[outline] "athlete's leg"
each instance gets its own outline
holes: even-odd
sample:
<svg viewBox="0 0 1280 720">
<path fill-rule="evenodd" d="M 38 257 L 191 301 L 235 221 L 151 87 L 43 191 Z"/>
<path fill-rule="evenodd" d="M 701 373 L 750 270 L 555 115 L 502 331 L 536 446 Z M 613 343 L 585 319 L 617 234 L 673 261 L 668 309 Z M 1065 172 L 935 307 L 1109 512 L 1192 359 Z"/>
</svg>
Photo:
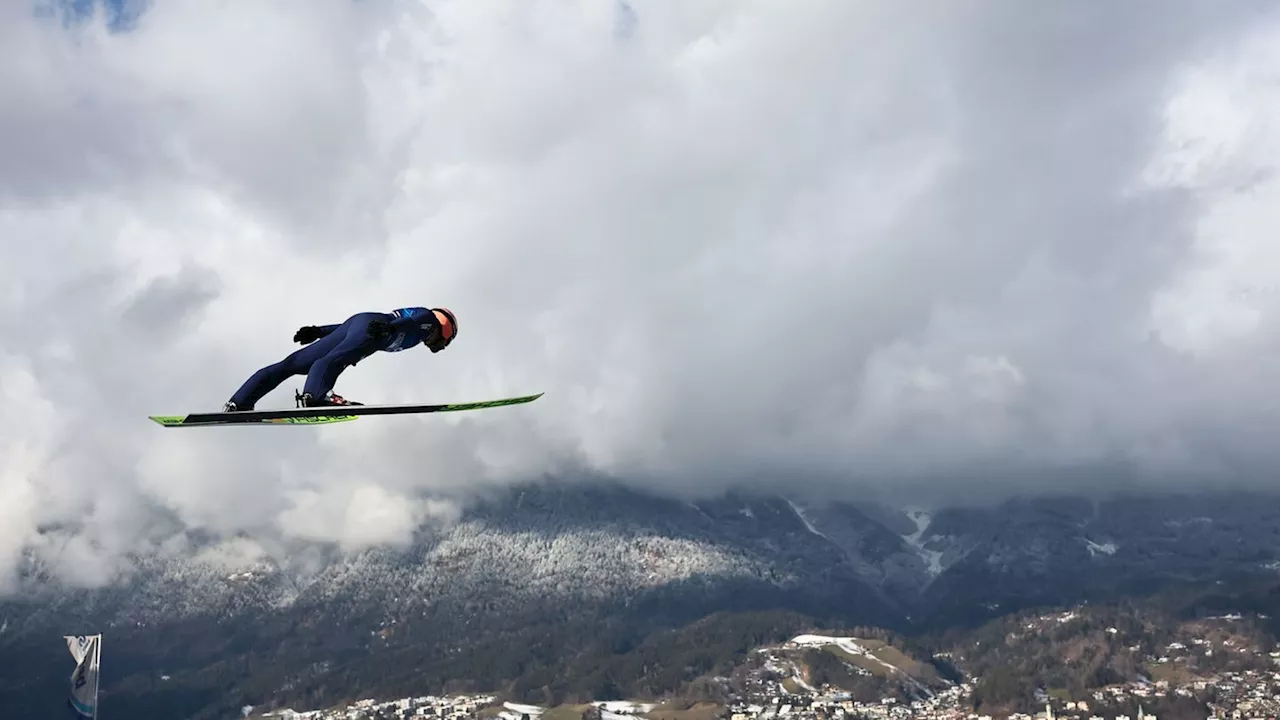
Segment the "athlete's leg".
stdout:
<svg viewBox="0 0 1280 720">
<path fill-rule="evenodd" d="M 344 323 L 331 333 L 311 344 L 298 349 L 280 361 L 259 369 L 237 390 L 230 400 L 236 410 L 250 410 L 264 396 L 276 388 L 289 377 L 306 374 L 315 362 L 330 352 L 341 343 L 345 336 L 344 327 L 348 323 Z"/>
<path fill-rule="evenodd" d="M 376 350 L 376 340 L 369 337 L 368 327 L 370 321 L 376 318 L 385 320 L 387 316 L 383 313 L 371 313 L 360 313 L 344 323 L 344 328 L 331 334 L 330 337 L 339 336 L 338 342 L 310 365 L 303 392 L 314 401 L 319 401 L 325 398 L 336 382 L 339 375 L 348 367 Z"/>
</svg>

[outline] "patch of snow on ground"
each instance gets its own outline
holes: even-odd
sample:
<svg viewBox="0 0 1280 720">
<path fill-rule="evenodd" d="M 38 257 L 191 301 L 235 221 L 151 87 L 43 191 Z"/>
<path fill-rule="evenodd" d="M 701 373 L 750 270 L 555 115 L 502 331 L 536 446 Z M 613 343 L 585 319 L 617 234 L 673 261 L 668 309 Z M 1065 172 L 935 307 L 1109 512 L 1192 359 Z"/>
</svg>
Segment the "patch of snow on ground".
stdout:
<svg viewBox="0 0 1280 720">
<path fill-rule="evenodd" d="M 844 651 L 852 655 L 863 656 L 873 660 L 879 663 L 892 671 L 901 672 L 898 668 L 874 655 L 864 647 L 849 638 L 842 638 L 829 636 L 811 635 L 800 635 L 791 640 L 793 644 L 804 646 L 816 646 L 835 645 Z"/>
<path fill-rule="evenodd" d="M 602 713 L 607 712 L 622 715 L 635 715 L 649 712 L 658 705 L 654 703 L 645 703 L 630 701 L 596 701 L 592 704 L 602 709 Z"/>
<path fill-rule="evenodd" d="M 925 547 L 922 538 L 932 521 L 932 514 L 920 509 L 905 509 L 905 513 L 916 525 L 916 531 L 909 535 L 903 536 L 905 541 L 912 546 L 925 562 L 929 573 L 933 577 L 939 576 L 943 569 L 941 552 L 930 550 Z"/>
<path fill-rule="evenodd" d="M 804 513 L 795 503 L 788 499 L 786 502 L 788 503 L 795 513 L 802 521 L 808 530 L 812 533 L 819 536 L 827 537 L 817 529 L 810 521 Z"/>
<path fill-rule="evenodd" d="M 546 710 L 541 707 L 533 705 L 521 704 L 509 702 L 504 702 L 504 708 L 516 713 L 515 720 L 519 720 L 520 715 L 527 714 L 532 718 L 538 716 Z M 500 715 L 506 715 L 501 712 Z"/>
<path fill-rule="evenodd" d="M 931 696 L 935 695 L 930 689 L 922 685 L 904 671 L 876 656 L 868 650 L 850 638 L 807 634 L 794 637 L 790 643 L 801 646 L 819 646 L 834 645 L 851 655 L 862 656 L 873 660 L 886 668 L 892 673 L 896 673 L 902 676 L 925 695 Z"/>
<path fill-rule="evenodd" d="M 1099 544 L 1085 538 L 1084 541 L 1092 557 L 1100 554 L 1113 555 L 1118 549 L 1114 543 L 1108 542 Z"/>
<path fill-rule="evenodd" d="M 818 693 L 819 691 L 804 680 L 799 667 L 793 665 L 792 679 L 800 686 L 811 693 Z"/>
</svg>

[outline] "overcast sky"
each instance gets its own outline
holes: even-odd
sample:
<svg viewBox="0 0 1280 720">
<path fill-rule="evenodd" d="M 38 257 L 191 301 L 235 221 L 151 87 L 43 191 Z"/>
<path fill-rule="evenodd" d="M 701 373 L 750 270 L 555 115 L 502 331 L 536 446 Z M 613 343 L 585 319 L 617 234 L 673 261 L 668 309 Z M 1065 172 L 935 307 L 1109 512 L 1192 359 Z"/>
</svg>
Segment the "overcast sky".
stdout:
<svg viewBox="0 0 1280 720">
<path fill-rule="evenodd" d="M 415 523 L 452 512 L 448 497 L 548 474 L 605 474 L 685 496 L 741 483 L 821 497 L 896 497 L 924 504 L 1084 487 L 1273 486 L 1279 466 L 1280 208 L 1280 13 L 1273 2 L 1162 0 L 1123 3 L 708 0 L 520 1 L 190 0 L 135 7 L 133 24 L 112 30 L 101 15 L 71 23 L 22 3 L 0 3 L 0 264 L 0 588 L 29 548 L 65 569 L 109 573 L 120 553 L 162 540 L 177 527 L 360 545 L 400 540 Z M 251 372 L 288 354 L 296 327 L 409 305 L 448 305 L 459 315 L 460 339 L 446 352 L 374 356 L 345 373 L 336 390 L 364 403 L 463 402 L 545 390 L 536 404 L 454 416 L 376 418 L 323 428 L 160 429 L 145 416 L 217 409 Z M 259 404 L 290 407 L 297 377 Z"/>
</svg>

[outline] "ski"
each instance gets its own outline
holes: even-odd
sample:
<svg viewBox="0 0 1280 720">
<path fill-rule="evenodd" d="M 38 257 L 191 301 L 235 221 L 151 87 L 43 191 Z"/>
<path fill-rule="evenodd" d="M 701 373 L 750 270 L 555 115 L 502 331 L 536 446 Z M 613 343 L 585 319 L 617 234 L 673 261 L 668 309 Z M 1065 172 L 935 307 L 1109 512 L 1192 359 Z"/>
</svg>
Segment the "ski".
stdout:
<svg viewBox="0 0 1280 720">
<path fill-rule="evenodd" d="M 411 414 L 464 411 L 521 404 L 531 402 L 541 397 L 543 393 L 486 401 L 440 404 L 396 405 L 355 405 L 308 407 L 292 409 L 197 413 L 182 415 L 157 415 L 148 417 L 163 427 L 198 427 L 240 425 L 311 425 L 353 421 L 362 416 Z"/>
</svg>

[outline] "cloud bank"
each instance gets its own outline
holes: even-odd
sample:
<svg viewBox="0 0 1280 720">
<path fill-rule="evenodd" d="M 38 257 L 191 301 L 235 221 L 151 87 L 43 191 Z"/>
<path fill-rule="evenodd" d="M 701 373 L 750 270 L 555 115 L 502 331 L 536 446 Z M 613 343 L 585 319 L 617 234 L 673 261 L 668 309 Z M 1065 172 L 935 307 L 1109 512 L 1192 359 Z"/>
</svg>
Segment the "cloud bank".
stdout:
<svg viewBox="0 0 1280 720">
<path fill-rule="evenodd" d="M 0 7 L 0 95 L 0 253 L 7 275 L 0 303 L 0 585 L 9 588 L 27 553 L 66 571 L 108 577 L 122 557 L 184 528 L 361 545 L 403 541 L 416 523 L 451 515 L 450 498 L 547 474 L 605 474 L 688 497 L 742 483 L 826 497 L 894 496 L 929 503 L 1062 489 L 1274 484 L 1277 451 L 1277 318 L 1280 131 L 1280 16 L 1269 3 L 1180 0 L 1115 7 L 985 2 L 910 8 L 891 2 L 724 0 L 561 2 L 275 0 L 238 4 L 196 0 L 143 7 L 123 31 L 102 14 L 72 23 L 15 2 Z M 453 307 L 462 331 L 449 352 L 372 357 L 341 377 L 338 392 L 368 403 L 463 401 L 545 390 L 537 404 L 454 417 L 383 418 L 326 428 L 158 429 L 145 415 L 216 409 L 252 371 L 285 355 L 298 325 L 337 322 L 354 312 L 426 304 Z M 288 405 L 297 378 L 261 403 Z"/>
</svg>

